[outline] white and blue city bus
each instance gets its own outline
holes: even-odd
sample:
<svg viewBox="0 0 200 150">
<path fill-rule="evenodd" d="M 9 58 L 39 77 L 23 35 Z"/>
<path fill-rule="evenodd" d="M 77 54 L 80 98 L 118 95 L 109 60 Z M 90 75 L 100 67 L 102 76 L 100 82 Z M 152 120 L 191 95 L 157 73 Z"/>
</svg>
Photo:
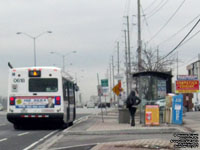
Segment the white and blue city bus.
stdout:
<svg viewBox="0 0 200 150">
<path fill-rule="evenodd" d="M 36 124 L 46 122 L 51 122 L 55 125 L 72 125 L 74 120 L 76 116 L 75 103 L 75 91 L 78 89 L 76 84 L 74 84 L 72 78 L 68 75 L 66 73 L 62 72 L 60 68 L 54 67 L 27 67 L 25 68 L 12 68 L 9 70 L 8 91 L 8 97 L 7 118 L 10 122 L 14 124 L 14 129 L 19 129 L 23 125 Z"/>
</svg>

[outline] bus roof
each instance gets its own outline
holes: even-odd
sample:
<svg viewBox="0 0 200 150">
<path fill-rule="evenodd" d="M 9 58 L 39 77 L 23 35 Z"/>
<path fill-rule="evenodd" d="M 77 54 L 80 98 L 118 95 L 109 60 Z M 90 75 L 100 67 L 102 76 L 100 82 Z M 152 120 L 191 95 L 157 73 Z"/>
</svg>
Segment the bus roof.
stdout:
<svg viewBox="0 0 200 150">
<path fill-rule="evenodd" d="M 55 70 L 61 71 L 61 68 L 56 67 L 52 66 L 39 66 L 35 67 L 26 67 L 14 68 L 10 69 L 13 70 L 30 70 L 28 69 L 32 70 L 36 69 L 37 70 L 41 69 L 48 70 L 57 69 Z"/>
</svg>

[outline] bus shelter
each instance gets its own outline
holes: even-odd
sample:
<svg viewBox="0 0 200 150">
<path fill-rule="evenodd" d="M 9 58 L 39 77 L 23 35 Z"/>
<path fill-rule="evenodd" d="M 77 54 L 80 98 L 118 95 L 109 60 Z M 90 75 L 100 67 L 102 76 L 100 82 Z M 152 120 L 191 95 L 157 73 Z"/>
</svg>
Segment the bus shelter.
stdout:
<svg viewBox="0 0 200 150">
<path fill-rule="evenodd" d="M 172 92 L 172 77 L 171 72 L 161 72 L 150 71 L 146 72 L 139 72 L 132 75 L 134 84 L 135 85 L 134 90 L 135 88 L 138 92 L 139 96 L 140 97 L 142 101 L 139 107 L 140 115 L 140 123 L 143 124 L 145 123 L 145 109 L 146 105 L 159 105 L 160 121 L 161 122 L 163 122 L 163 115 L 165 107 L 165 102 L 166 104 L 165 98 L 166 94 Z"/>
</svg>

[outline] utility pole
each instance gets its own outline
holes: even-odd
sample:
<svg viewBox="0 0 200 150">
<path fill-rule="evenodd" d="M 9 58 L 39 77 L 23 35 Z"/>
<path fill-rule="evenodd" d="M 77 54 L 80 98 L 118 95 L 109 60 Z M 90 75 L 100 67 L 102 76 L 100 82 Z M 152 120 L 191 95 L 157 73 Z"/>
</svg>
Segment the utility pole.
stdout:
<svg viewBox="0 0 200 150">
<path fill-rule="evenodd" d="M 118 61 L 118 66 L 117 71 L 118 69 L 118 75 L 119 73 L 120 66 L 119 59 L 119 42 L 117 42 L 117 56 L 118 60 L 117 63 Z"/>
<path fill-rule="evenodd" d="M 126 90 L 127 88 L 126 92 L 127 98 L 128 96 L 129 90 L 128 86 L 129 88 L 128 75 L 128 61 L 127 48 L 127 37 L 126 32 L 128 31 L 124 30 L 125 38 L 125 57 L 126 71 Z"/>
<path fill-rule="evenodd" d="M 118 73 L 118 77 L 119 75 L 120 71 L 119 73 L 120 68 L 119 57 L 119 42 L 117 42 L 117 54 L 118 62 L 117 60 L 118 64 L 118 69 L 117 67 Z M 117 97 L 118 109 L 119 107 L 119 96 L 117 96 Z M 120 84 L 121 80 L 118 79 L 118 84 Z"/>
<path fill-rule="evenodd" d="M 113 81 L 113 89 L 115 85 L 114 76 L 114 60 L 112 55 L 112 69 Z M 115 93 L 114 95 L 114 100 L 113 100 L 115 104 Z"/>
<path fill-rule="evenodd" d="M 129 91 L 131 91 L 132 82 L 131 73 L 131 61 L 130 46 L 130 42 L 129 27 L 129 16 L 126 16 L 127 20 L 127 36 L 128 40 L 127 38 L 128 42 L 127 40 L 128 44 L 128 79 L 129 85 L 128 83 L 129 87 Z"/>
<path fill-rule="evenodd" d="M 141 69 L 142 65 L 141 54 L 142 49 L 141 34 L 141 20 L 140 5 L 140 0 L 137 0 L 138 14 L 138 50 L 137 48 L 138 54 L 138 72 L 142 71 L 142 67 Z M 140 105 L 140 125 L 142 122 L 142 105 Z M 139 77 L 139 84 L 138 82 L 139 90 L 140 92 L 141 90 L 141 80 Z M 141 97 L 141 91 L 139 94 L 139 97 Z"/>
<path fill-rule="evenodd" d="M 141 56 L 142 47 L 141 34 L 141 20 L 140 5 L 140 0 L 138 0 L 137 5 L 138 3 L 138 70 L 139 72 L 142 71 L 141 67 L 142 63 Z"/>
<path fill-rule="evenodd" d="M 178 68 L 179 70 L 178 65 L 178 50 L 177 53 L 177 79 L 178 77 Z"/>
<path fill-rule="evenodd" d="M 157 64 L 156 62 L 157 67 L 156 70 L 159 71 L 158 68 L 159 70 L 159 47 L 157 47 Z"/>
<path fill-rule="evenodd" d="M 110 70 L 110 104 L 112 104 L 112 100 L 111 102 L 112 98 L 112 67 L 110 62 L 109 66 Z"/>
</svg>

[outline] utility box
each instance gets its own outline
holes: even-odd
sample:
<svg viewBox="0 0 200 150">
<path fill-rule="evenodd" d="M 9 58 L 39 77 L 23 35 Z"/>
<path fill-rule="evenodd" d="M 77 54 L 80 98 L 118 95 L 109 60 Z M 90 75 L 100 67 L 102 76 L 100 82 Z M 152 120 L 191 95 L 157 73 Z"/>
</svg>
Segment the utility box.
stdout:
<svg viewBox="0 0 200 150">
<path fill-rule="evenodd" d="M 130 121 L 130 114 L 128 109 L 124 108 L 120 109 L 119 110 L 119 123 L 128 123 L 129 125 Z"/>
</svg>

